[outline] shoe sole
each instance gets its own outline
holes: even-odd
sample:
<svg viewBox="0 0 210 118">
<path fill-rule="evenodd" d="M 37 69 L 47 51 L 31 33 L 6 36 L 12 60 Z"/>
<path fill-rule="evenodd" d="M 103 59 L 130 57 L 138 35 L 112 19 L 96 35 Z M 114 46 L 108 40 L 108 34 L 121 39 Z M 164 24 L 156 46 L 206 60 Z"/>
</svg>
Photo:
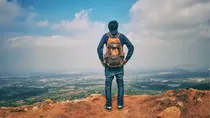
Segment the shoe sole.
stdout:
<svg viewBox="0 0 210 118">
<path fill-rule="evenodd" d="M 109 111 L 113 110 L 111 109 L 113 108 L 108 108 L 104 106 L 105 109 Z"/>
<path fill-rule="evenodd" d="M 113 109 L 108 109 L 104 108 L 108 111 L 111 111 Z"/>
<path fill-rule="evenodd" d="M 116 107 L 119 109 L 123 109 L 123 105 L 122 107 Z"/>
</svg>

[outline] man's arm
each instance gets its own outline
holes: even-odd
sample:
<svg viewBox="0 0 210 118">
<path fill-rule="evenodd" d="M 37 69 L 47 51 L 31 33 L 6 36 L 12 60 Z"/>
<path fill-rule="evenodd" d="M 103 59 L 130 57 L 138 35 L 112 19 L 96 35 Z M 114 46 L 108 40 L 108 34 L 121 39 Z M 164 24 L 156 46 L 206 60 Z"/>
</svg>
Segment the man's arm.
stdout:
<svg viewBox="0 0 210 118">
<path fill-rule="evenodd" d="M 124 35 L 123 34 L 124 38 L 124 43 L 127 47 L 128 48 L 128 52 L 126 58 L 125 59 L 125 63 L 130 59 L 133 54 L 134 50 L 134 46 L 133 45 L 128 38 Z"/>
<path fill-rule="evenodd" d="M 100 41 L 98 46 L 97 49 L 98 56 L 102 63 L 103 61 L 104 63 L 103 54 L 103 49 L 104 45 L 106 42 L 106 37 L 107 39 L 106 34 L 104 34 Z"/>
</svg>

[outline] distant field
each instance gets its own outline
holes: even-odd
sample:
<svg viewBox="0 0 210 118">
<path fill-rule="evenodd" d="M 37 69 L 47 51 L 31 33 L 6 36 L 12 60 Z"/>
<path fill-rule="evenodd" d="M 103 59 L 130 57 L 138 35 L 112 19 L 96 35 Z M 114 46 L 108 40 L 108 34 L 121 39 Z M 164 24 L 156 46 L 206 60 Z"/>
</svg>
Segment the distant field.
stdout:
<svg viewBox="0 0 210 118">
<path fill-rule="evenodd" d="M 0 106 L 17 106 L 25 104 L 30 104 L 48 99 L 57 100 L 69 100 L 82 98 L 94 93 L 98 93 L 104 95 L 104 87 L 105 79 L 103 75 L 91 74 L 87 75 L 79 74 L 73 74 L 71 75 L 66 74 L 62 75 L 39 76 L 23 77 L 0 77 Z M 195 71 L 191 72 L 192 71 L 179 71 L 175 70 L 175 71 L 143 73 L 137 73 L 130 75 L 125 75 L 124 81 L 125 85 L 125 94 L 135 95 L 136 94 L 151 94 L 149 95 L 160 94 L 169 89 L 191 88 L 190 87 L 201 89 L 208 89 L 209 91 L 209 86 L 210 80 L 208 71 L 203 71 L 199 72 Z M 113 80 L 113 86 L 112 95 L 117 94 L 117 89 L 116 82 L 117 81 Z"/>
</svg>

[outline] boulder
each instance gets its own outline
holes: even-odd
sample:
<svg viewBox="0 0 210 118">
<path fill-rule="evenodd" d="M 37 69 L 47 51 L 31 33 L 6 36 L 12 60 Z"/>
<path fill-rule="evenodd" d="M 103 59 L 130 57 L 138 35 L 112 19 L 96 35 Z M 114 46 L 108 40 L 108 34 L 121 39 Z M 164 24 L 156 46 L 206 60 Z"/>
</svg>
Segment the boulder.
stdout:
<svg viewBox="0 0 210 118">
<path fill-rule="evenodd" d="M 164 96 L 173 96 L 174 94 L 174 90 L 167 90 L 164 94 Z"/>
<path fill-rule="evenodd" d="M 180 114 L 181 114 L 180 110 L 175 106 L 171 106 L 173 107 L 169 107 L 167 108 L 156 117 L 158 118 L 180 118 Z"/>
<path fill-rule="evenodd" d="M 191 87 L 188 91 L 188 101 L 192 101 L 193 100 L 196 93 L 196 90 L 192 88 Z"/>
</svg>

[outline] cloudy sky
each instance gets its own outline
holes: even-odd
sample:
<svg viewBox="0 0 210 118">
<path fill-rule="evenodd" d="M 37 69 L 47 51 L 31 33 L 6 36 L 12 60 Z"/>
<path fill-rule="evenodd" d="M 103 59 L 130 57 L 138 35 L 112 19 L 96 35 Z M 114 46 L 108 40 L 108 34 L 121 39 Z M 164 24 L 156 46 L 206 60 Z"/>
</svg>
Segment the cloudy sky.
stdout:
<svg viewBox="0 0 210 118">
<path fill-rule="evenodd" d="M 67 0 L 0 0 L 0 72 L 15 71 L 61 71 L 84 70 L 103 70 L 98 57 L 96 49 L 99 42 L 103 34 L 108 32 L 107 25 L 110 20 L 117 20 L 119 23 L 119 31 L 125 34 L 135 46 L 135 51 L 133 56 L 126 66 L 126 69 L 147 69 L 170 68 L 184 67 L 191 68 L 209 68 L 210 58 L 210 34 L 209 26 L 210 18 L 210 0 L 114 0 Z"/>
</svg>

